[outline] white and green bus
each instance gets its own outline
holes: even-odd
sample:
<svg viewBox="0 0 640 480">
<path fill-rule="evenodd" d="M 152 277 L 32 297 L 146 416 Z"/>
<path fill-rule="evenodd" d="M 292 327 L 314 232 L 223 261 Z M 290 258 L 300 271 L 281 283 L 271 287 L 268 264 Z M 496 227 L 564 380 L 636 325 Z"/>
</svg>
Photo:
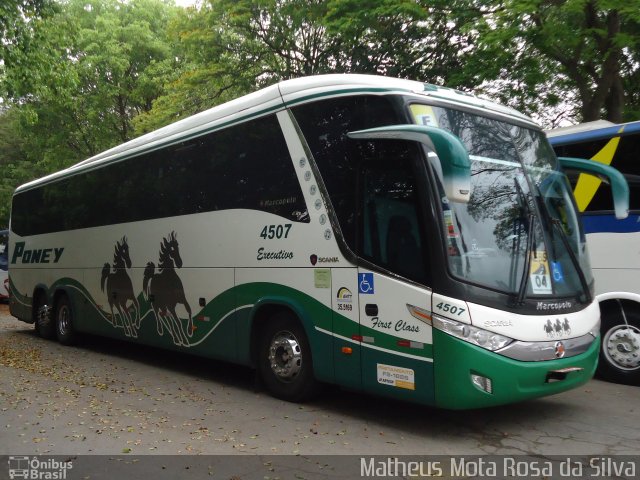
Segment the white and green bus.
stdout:
<svg viewBox="0 0 640 480">
<path fill-rule="evenodd" d="M 71 344 L 81 331 L 253 366 L 271 395 L 293 401 L 308 399 L 322 383 L 453 409 L 491 406 L 557 393 L 583 384 L 591 378 L 598 360 L 600 316 L 582 227 L 569 184 L 543 132 L 530 119 L 510 109 L 454 91 L 417 82 L 362 75 L 328 75 L 286 81 L 162 128 L 16 190 L 12 206 L 9 265 L 12 315 L 35 326 L 40 335 Z M 601 165 L 599 174 L 613 176 L 615 169 Z M 622 217 L 625 208 L 623 194 L 615 203 Z"/>
</svg>

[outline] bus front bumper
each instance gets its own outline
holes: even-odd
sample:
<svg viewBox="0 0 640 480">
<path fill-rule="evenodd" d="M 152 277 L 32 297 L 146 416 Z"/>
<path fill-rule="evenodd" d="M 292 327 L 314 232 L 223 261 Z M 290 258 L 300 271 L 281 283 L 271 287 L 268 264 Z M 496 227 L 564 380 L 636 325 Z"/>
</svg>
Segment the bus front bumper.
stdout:
<svg viewBox="0 0 640 480">
<path fill-rule="evenodd" d="M 600 345 L 600 337 L 596 338 L 585 352 L 575 356 L 555 360 L 537 361 L 518 361 L 481 348 L 451 336 L 434 328 L 433 333 L 434 359 L 435 402 L 437 406 L 449 409 L 463 409 L 496 406 L 559 393 L 581 386 L 591 379 L 596 369 Z"/>
</svg>

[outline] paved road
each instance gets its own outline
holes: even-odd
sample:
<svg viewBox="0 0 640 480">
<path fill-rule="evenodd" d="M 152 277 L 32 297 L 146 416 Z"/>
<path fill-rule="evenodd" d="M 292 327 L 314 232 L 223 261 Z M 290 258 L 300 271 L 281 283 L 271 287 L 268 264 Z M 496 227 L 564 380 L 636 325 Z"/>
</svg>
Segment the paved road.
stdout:
<svg viewBox="0 0 640 480">
<path fill-rule="evenodd" d="M 84 337 L 81 347 L 67 347 L 36 337 L 31 326 L 10 318 L 5 304 L 0 306 L 0 455 L 143 454 L 339 454 L 372 455 L 424 454 L 587 455 L 634 454 L 640 453 L 640 388 L 593 381 L 582 388 L 552 397 L 494 409 L 459 412 L 447 412 L 329 388 L 316 402 L 299 405 L 279 401 L 255 389 L 253 372 L 245 368 L 100 338 Z"/>
</svg>

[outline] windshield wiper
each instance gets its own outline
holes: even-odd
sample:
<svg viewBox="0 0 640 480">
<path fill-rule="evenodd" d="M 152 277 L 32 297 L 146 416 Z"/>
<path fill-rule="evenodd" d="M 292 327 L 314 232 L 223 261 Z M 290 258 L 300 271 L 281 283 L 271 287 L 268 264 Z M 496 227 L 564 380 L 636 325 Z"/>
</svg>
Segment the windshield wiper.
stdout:
<svg viewBox="0 0 640 480">
<path fill-rule="evenodd" d="M 528 214 L 527 235 L 528 233 L 525 255 L 525 264 L 523 267 L 523 273 L 520 281 L 515 305 L 522 305 L 524 301 L 524 297 L 527 289 L 530 270 L 531 259 L 530 258 L 533 247 L 535 232 L 534 233 L 536 217 L 527 197 L 518 181 L 514 177 L 514 182 L 517 193 L 521 200 L 523 211 L 525 208 Z M 518 238 L 521 234 L 519 230 Z M 513 255 L 517 255 L 516 251 Z"/>
<path fill-rule="evenodd" d="M 567 251 L 576 271 L 585 295 L 586 303 L 591 303 L 592 299 L 593 299 L 585 276 L 578 259 L 570 244 L 562 227 L 560 220 L 552 217 L 551 222 L 552 227 L 556 227 L 559 231 L 559 235 Z"/>
<path fill-rule="evenodd" d="M 538 207 L 544 216 L 544 220 L 548 221 L 552 227 L 550 231 L 552 237 L 551 244 L 553 258 L 557 258 L 557 253 L 555 248 L 555 244 L 553 240 L 553 227 L 556 227 L 558 231 L 558 235 L 562 242 L 576 271 L 586 298 L 586 303 L 590 303 L 592 299 L 587 280 L 581 267 L 579 261 L 568 240 L 567 235 L 562 227 L 560 220 L 550 214 L 544 201 L 544 197 L 538 184 L 533 183 L 533 185 L 537 194 Z M 577 301 L 580 301 L 579 296 Z"/>
<path fill-rule="evenodd" d="M 525 253 L 525 263 L 516 302 L 516 305 L 522 305 L 524 301 L 524 298 L 528 284 L 531 262 L 530 256 L 532 251 L 534 238 L 534 232 L 536 216 L 532 213 L 529 213 L 528 220 L 528 232 L 527 245 Z"/>
</svg>

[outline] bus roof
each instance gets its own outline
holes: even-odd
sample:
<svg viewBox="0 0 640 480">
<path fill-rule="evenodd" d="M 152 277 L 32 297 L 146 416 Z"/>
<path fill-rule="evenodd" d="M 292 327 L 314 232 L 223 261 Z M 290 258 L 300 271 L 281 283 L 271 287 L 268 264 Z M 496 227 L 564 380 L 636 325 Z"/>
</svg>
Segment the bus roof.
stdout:
<svg viewBox="0 0 640 480">
<path fill-rule="evenodd" d="M 433 99 L 448 106 L 484 111 L 538 129 L 533 120 L 514 109 L 452 89 L 419 82 L 373 75 L 351 74 L 329 74 L 287 80 L 241 97 L 176 122 L 112 148 L 62 170 L 20 186 L 15 190 L 18 192 L 105 164 L 120 160 L 175 143 L 196 137 L 231 124 L 277 111 L 286 107 L 315 100 L 322 96 L 349 95 L 355 93 L 402 93 L 418 95 Z"/>
<path fill-rule="evenodd" d="M 616 136 L 623 136 L 633 134 L 640 132 L 640 121 L 628 122 L 630 123 L 617 124 L 604 120 L 597 120 L 599 121 L 587 122 L 567 127 L 562 127 L 545 132 L 550 142 L 553 146 L 560 145 L 566 145 L 609 138 Z"/>
</svg>

